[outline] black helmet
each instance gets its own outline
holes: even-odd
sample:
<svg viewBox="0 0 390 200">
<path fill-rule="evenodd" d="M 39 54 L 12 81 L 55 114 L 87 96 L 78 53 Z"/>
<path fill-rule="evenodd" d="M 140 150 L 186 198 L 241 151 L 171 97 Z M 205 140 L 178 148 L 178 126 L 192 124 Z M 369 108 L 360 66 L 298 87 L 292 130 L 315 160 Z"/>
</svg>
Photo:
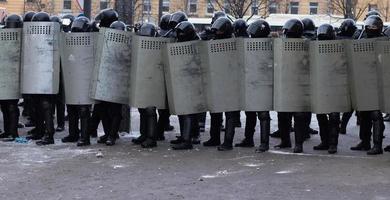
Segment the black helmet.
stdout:
<svg viewBox="0 0 390 200">
<path fill-rule="evenodd" d="M 73 22 L 71 28 L 71 32 L 89 32 L 91 30 L 90 26 L 90 22 L 88 18 L 84 16 L 80 16 L 82 17 L 77 17 Z"/>
<path fill-rule="evenodd" d="M 95 21 L 91 21 L 90 26 L 90 32 L 99 32 L 99 28 L 97 22 Z"/>
<path fill-rule="evenodd" d="M 253 22 L 248 26 L 247 32 L 251 38 L 263 38 L 268 37 L 271 31 L 269 24 L 264 20 L 257 20 Z"/>
<path fill-rule="evenodd" d="M 35 14 L 34 15 L 32 19 L 32 21 L 39 22 L 50 22 L 50 17 L 48 13 L 44 12 L 39 12 Z"/>
<path fill-rule="evenodd" d="M 57 16 L 50 16 L 50 21 L 53 22 L 61 23 L 61 19 Z"/>
<path fill-rule="evenodd" d="M 149 37 L 156 37 L 157 35 L 157 29 L 155 25 L 151 23 L 144 23 L 140 28 L 137 33 L 137 35 Z"/>
<path fill-rule="evenodd" d="M 179 23 L 184 21 L 188 21 L 187 15 L 183 12 L 180 11 L 173 13 L 171 16 L 169 23 L 169 27 L 170 29 L 174 29 Z"/>
<path fill-rule="evenodd" d="M 237 19 L 233 24 L 235 37 L 247 37 L 248 35 L 246 29 L 247 31 L 248 26 L 245 20 L 241 19 Z"/>
<path fill-rule="evenodd" d="M 95 20 L 100 21 L 100 27 L 106 27 L 108 28 L 113 22 L 118 20 L 118 13 L 114 10 L 110 8 L 102 10 L 101 10 L 97 16 L 96 15 Z"/>
<path fill-rule="evenodd" d="M 336 38 L 334 28 L 332 25 L 328 24 L 322 24 L 317 30 L 317 36 L 318 40 L 334 40 Z"/>
<path fill-rule="evenodd" d="M 383 22 L 381 18 L 377 15 L 371 15 L 373 16 L 369 16 L 365 21 L 364 28 L 365 26 L 365 32 L 366 32 L 368 37 L 370 38 L 373 37 L 377 37 L 381 35 L 383 28 Z"/>
<path fill-rule="evenodd" d="M 229 19 L 225 17 L 221 17 L 214 22 L 211 29 L 215 35 L 216 39 L 222 39 L 231 38 L 232 36 L 233 31 L 233 27 L 232 23 Z"/>
<path fill-rule="evenodd" d="M 226 13 L 222 11 L 218 11 L 214 13 L 212 18 L 211 25 L 214 24 L 215 21 L 221 17 L 227 17 Z"/>
<path fill-rule="evenodd" d="M 171 14 L 166 14 L 161 17 L 159 26 L 161 30 L 169 30 L 169 23 L 171 16 Z"/>
<path fill-rule="evenodd" d="M 122 30 L 122 31 L 126 31 L 126 24 L 124 22 L 120 21 L 117 21 L 113 22 L 110 26 L 111 29 Z"/>
<path fill-rule="evenodd" d="M 197 36 L 195 28 L 193 24 L 187 21 L 185 21 L 180 23 L 175 27 L 175 29 L 176 33 L 178 41 L 178 42 L 182 42 L 189 41 L 197 39 Z"/>
<path fill-rule="evenodd" d="M 296 19 L 289 19 L 284 25 L 282 29 L 283 29 L 283 33 L 285 37 L 290 38 L 298 38 L 302 37 L 303 31 L 303 24 L 300 20 Z"/>
<path fill-rule="evenodd" d="M 11 15 L 6 17 L 5 22 L 5 28 L 21 28 L 23 27 L 23 23 L 22 19 L 19 15 L 13 14 Z"/>
<path fill-rule="evenodd" d="M 28 11 L 30 12 L 25 13 L 23 17 L 23 21 L 26 22 L 30 22 L 31 21 L 33 17 L 36 13 L 32 11 Z"/>
<path fill-rule="evenodd" d="M 372 10 L 368 12 L 365 17 L 364 19 L 365 21 L 368 17 L 376 15 L 377 16 L 381 17 L 381 14 L 376 10 Z"/>
<path fill-rule="evenodd" d="M 74 22 L 75 18 L 73 15 L 67 14 L 68 15 L 64 15 L 62 18 L 62 23 L 61 27 L 64 32 L 70 32 L 72 27 L 72 23 Z"/>
<path fill-rule="evenodd" d="M 315 26 L 314 21 L 309 18 L 306 18 L 302 19 L 303 26 L 304 28 L 304 32 L 313 33 L 315 33 Z"/>
<path fill-rule="evenodd" d="M 351 37 L 354 35 L 357 29 L 357 27 L 355 21 L 351 19 L 347 19 L 343 21 L 339 28 L 339 34 L 340 36 Z"/>
</svg>

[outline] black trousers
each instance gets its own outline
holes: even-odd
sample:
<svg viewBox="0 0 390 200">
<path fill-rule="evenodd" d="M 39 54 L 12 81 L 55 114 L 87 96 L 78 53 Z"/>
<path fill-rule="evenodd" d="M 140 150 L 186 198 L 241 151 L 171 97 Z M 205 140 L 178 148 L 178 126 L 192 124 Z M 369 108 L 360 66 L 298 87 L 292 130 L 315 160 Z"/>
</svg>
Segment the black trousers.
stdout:
<svg viewBox="0 0 390 200">
<path fill-rule="evenodd" d="M 16 137 L 18 136 L 17 127 L 19 119 L 19 114 L 20 116 L 18 105 L 18 99 L 13 99 L 15 100 L 0 100 L 1 112 L 2 110 L 3 115 L 4 131 L 5 133 L 10 135 Z"/>
</svg>

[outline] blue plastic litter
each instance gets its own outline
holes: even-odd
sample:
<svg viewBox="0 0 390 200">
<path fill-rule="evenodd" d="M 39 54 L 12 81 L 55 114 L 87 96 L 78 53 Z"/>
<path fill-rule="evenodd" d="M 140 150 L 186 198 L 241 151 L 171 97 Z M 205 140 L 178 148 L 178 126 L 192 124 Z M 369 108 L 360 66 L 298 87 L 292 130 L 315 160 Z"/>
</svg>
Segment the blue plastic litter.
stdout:
<svg viewBox="0 0 390 200">
<path fill-rule="evenodd" d="M 19 137 L 15 138 L 15 143 L 19 143 L 24 144 L 28 143 L 28 140 L 24 137 Z"/>
</svg>

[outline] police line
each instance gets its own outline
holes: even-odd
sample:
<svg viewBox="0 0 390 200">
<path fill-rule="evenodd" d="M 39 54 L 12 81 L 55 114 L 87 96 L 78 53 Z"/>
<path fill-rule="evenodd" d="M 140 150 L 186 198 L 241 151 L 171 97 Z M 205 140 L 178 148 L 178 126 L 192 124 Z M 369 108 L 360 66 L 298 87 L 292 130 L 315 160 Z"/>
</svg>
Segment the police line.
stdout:
<svg viewBox="0 0 390 200">
<path fill-rule="evenodd" d="M 306 111 L 316 113 L 345 112 L 355 109 L 360 111 L 375 110 L 390 112 L 390 64 L 390 41 L 383 39 L 319 41 L 308 41 L 301 39 L 249 39 L 237 38 L 221 40 L 174 43 L 171 39 L 163 38 L 140 37 L 131 32 L 102 28 L 99 33 L 60 33 L 59 25 L 49 22 L 33 22 L 24 24 L 24 30 L 12 29 L 0 30 L 0 44 L 2 50 L 0 69 L 0 99 L 10 99 L 21 94 L 58 94 L 60 75 L 60 59 L 62 64 L 62 72 L 65 89 L 66 104 L 91 104 L 96 100 L 127 104 L 140 108 L 151 106 L 164 109 L 168 104 L 172 114 L 188 114 L 208 111 L 219 112 L 240 110 L 253 111 L 262 111 L 273 110 L 283 112 L 297 112 Z"/>
</svg>

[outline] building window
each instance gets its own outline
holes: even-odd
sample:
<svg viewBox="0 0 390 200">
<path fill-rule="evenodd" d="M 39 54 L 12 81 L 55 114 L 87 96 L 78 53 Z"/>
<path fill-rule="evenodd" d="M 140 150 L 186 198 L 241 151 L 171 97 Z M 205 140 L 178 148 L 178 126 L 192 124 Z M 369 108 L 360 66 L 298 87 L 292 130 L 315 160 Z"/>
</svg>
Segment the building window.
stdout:
<svg viewBox="0 0 390 200">
<path fill-rule="evenodd" d="M 378 9 L 378 8 L 377 4 L 369 4 L 368 10 L 371 11 L 375 10 L 376 12 Z"/>
<path fill-rule="evenodd" d="M 101 0 L 100 3 L 100 10 L 102 10 L 108 8 L 108 4 L 107 0 Z"/>
<path fill-rule="evenodd" d="M 189 12 L 192 13 L 196 13 L 197 12 L 198 0 L 190 0 L 189 3 Z"/>
<path fill-rule="evenodd" d="M 309 6 L 310 4 L 310 15 L 314 15 L 318 14 L 318 2 L 310 2 Z"/>
<path fill-rule="evenodd" d="M 214 4 L 215 6 L 215 0 L 207 0 L 208 4 L 207 2 L 207 13 L 209 14 L 213 14 L 215 11 Z"/>
<path fill-rule="evenodd" d="M 299 2 L 290 2 L 290 14 L 298 14 L 299 10 Z"/>
<path fill-rule="evenodd" d="M 163 12 L 169 12 L 170 8 L 170 0 L 163 0 L 162 9 Z"/>
<path fill-rule="evenodd" d="M 143 12 L 146 13 L 150 13 L 151 11 L 151 0 L 144 0 L 143 3 Z"/>
<path fill-rule="evenodd" d="M 70 0 L 64 0 L 63 3 L 63 9 L 66 10 L 71 10 L 72 6 L 72 1 Z"/>
<path fill-rule="evenodd" d="M 276 2 L 270 2 L 268 8 L 268 10 L 269 14 L 273 14 L 277 13 L 277 7 L 278 7 Z"/>
<path fill-rule="evenodd" d="M 251 7 L 252 11 L 252 15 L 258 15 L 259 13 L 258 0 L 253 0 L 252 3 Z"/>
</svg>

